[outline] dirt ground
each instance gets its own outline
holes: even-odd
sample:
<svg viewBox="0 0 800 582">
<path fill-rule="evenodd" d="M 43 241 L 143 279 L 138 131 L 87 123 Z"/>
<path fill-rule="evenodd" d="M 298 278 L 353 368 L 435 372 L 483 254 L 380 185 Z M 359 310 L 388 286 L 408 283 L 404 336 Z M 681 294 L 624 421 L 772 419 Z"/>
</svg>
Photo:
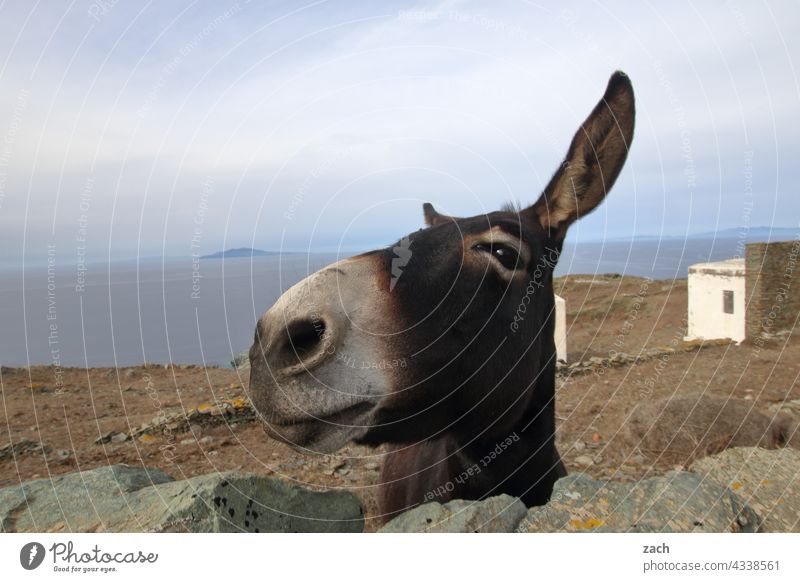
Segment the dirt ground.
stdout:
<svg viewBox="0 0 800 582">
<path fill-rule="evenodd" d="M 245 396 L 241 384 L 248 381 L 234 370 L 177 365 L 127 368 L 65 369 L 59 379 L 53 367 L 3 368 L 0 372 L 3 423 L 0 427 L 0 447 L 18 441 L 44 444 L 44 452 L 24 449 L 0 458 L 0 486 L 116 463 L 158 467 L 178 479 L 205 473 L 235 469 L 265 475 L 274 474 L 304 485 L 349 489 L 363 498 L 368 517 L 367 529 L 374 529 L 375 495 L 382 450 L 353 446 L 328 456 L 304 456 L 266 437 L 257 422 L 235 419 L 212 426 L 194 423 L 188 431 L 143 436 L 121 442 L 95 443 L 98 438 L 111 432 L 128 433 L 156 417 Z M 795 337 L 757 349 L 746 345 L 719 345 L 560 378 L 557 397 L 558 445 L 570 472 L 584 471 L 598 478 L 632 479 L 676 468 L 674 464 L 647 459 L 625 432 L 626 420 L 639 402 L 698 392 L 753 401 L 757 409 L 766 410 L 770 404 L 800 398 L 800 340 Z M 679 347 L 685 334 L 686 280 L 655 281 L 631 277 L 605 276 L 571 276 L 556 279 L 556 292 L 566 299 L 568 312 L 568 349 L 570 362 L 622 353 L 635 355 L 644 348 Z"/>
</svg>

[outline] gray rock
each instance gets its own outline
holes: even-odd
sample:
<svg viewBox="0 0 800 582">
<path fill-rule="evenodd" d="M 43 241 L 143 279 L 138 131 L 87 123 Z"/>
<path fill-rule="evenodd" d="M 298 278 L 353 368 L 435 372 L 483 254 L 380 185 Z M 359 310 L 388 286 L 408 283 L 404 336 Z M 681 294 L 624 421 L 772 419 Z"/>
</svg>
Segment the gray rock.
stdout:
<svg viewBox="0 0 800 582">
<path fill-rule="evenodd" d="M 728 449 L 717 455 L 700 459 L 692 464 L 691 470 L 730 488 L 748 505 L 758 512 L 763 519 L 762 530 L 772 532 L 800 532 L 800 451 L 789 448 L 774 450 L 768 450 L 752 447 Z"/>
<path fill-rule="evenodd" d="M 128 495 L 151 485 L 169 482 L 172 478 L 158 469 L 146 469 L 124 465 L 113 465 L 89 471 L 71 473 L 53 478 L 30 481 L 17 486 L 0 489 L 0 529 L 4 532 L 36 531 L 40 532 L 61 531 L 89 532 L 105 530 L 104 523 L 130 516 L 131 512 L 126 503 Z"/>
<path fill-rule="evenodd" d="M 54 452 L 51 458 L 51 460 L 58 462 L 65 462 L 69 460 L 72 455 L 72 450 L 60 449 Z"/>
<path fill-rule="evenodd" d="M 436 532 L 455 533 L 463 532 L 504 533 L 513 532 L 519 523 L 525 516 L 527 509 L 519 499 L 504 494 L 481 501 L 455 500 L 443 505 L 435 502 L 425 504 L 399 515 L 378 531 L 385 533 Z"/>
<path fill-rule="evenodd" d="M 16 455 L 33 454 L 46 454 L 52 451 L 51 447 L 41 442 L 25 438 L 12 442 L 0 447 L 0 460 L 12 458 Z"/>
<path fill-rule="evenodd" d="M 794 400 L 784 401 L 776 403 L 770 406 L 769 409 L 772 413 L 781 412 L 790 415 L 796 418 L 800 418 L 800 399 L 796 399 Z"/>
<path fill-rule="evenodd" d="M 360 502 L 353 494 L 341 491 L 316 492 L 290 484 L 273 477 L 259 477 L 233 472 L 213 475 L 206 475 L 155 487 L 139 496 L 133 509 L 149 518 L 144 528 L 149 531 L 236 532 L 358 532 L 363 531 L 364 517 Z"/>
<path fill-rule="evenodd" d="M 729 489 L 695 474 L 686 472 L 672 472 L 665 475 L 631 483 L 625 482 L 597 481 L 584 474 L 571 475 L 556 482 L 551 500 L 547 505 L 530 509 L 517 530 L 523 532 L 559 532 L 582 531 L 613 532 L 756 532 L 760 521 L 755 511 L 746 505 Z"/>
<path fill-rule="evenodd" d="M 176 482 L 160 470 L 116 465 L 98 469 L 28 482 L 18 486 L 0 489 L 0 530 L 4 532 L 49 531 L 94 532 L 188 531 L 193 532 L 359 532 L 363 530 L 363 511 L 357 497 L 347 492 L 316 492 L 286 483 L 274 477 L 259 477 L 235 472 L 210 474 Z"/>
<path fill-rule="evenodd" d="M 114 431 L 108 431 L 97 438 L 92 442 L 95 444 L 102 444 L 111 443 L 118 444 L 127 441 L 129 437 L 126 433 L 122 432 Z"/>
</svg>

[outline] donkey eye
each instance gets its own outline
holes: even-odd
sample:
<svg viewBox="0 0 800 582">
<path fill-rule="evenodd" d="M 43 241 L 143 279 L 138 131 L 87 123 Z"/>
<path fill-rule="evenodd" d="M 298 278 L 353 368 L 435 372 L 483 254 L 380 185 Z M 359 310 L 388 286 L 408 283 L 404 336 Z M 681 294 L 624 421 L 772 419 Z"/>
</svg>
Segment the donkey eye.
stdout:
<svg viewBox="0 0 800 582">
<path fill-rule="evenodd" d="M 519 255 L 517 251 L 510 247 L 502 244 L 491 244 L 479 243 L 473 247 L 474 249 L 492 254 L 506 269 L 513 270 L 518 266 L 519 259 Z"/>
</svg>

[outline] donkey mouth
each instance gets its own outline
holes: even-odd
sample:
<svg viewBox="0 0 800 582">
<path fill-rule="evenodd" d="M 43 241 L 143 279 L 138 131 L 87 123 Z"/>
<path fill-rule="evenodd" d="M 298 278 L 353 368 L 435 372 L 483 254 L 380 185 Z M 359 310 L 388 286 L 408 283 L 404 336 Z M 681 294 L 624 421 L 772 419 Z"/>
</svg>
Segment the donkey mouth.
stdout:
<svg viewBox="0 0 800 582">
<path fill-rule="evenodd" d="M 310 450 L 320 453 L 331 453 L 341 448 L 349 441 L 359 438 L 370 428 L 369 422 L 375 403 L 367 402 L 361 402 L 331 413 L 320 415 L 310 414 L 291 418 L 273 418 L 268 421 L 264 421 L 262 426 L 268 436 L 297 449 Z"/>
</svg>

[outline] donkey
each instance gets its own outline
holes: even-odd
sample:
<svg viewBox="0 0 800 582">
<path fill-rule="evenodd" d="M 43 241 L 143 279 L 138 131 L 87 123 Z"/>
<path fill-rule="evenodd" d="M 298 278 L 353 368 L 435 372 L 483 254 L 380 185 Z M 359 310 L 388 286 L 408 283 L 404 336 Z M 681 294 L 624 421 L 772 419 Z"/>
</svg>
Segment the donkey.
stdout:
<svg viewBox="0 0 800 582">
<path fill-rule="evenodd" d="M 555 370 L 553 274 L 569 225 L 598 206 L 621 173 L 633 135 L 635 115 L 633 87 L 624 72 L 613 73 L 604 95 L 574 136 L 565 158 L 537 201 L 530 207 L 462 218 L 439 214 L 429 203 L 423 206 L 426 228 L 405 237 L 395 245 L 343 260 L 316 272 L 285 292 L 258 321 L 250 354 L 251 368 L 249 396 L 269 436 L 307 452 L 330 453 L 351 441 L 371 445 L 390 444 L 381 473 L 379 504 L 383 520 L 428 500 L 477 499 L 504 493 L 520 498 L 528 507 L 547 503 L 555 481 L 567 474 L 555 446 Z"/>
</svg>

